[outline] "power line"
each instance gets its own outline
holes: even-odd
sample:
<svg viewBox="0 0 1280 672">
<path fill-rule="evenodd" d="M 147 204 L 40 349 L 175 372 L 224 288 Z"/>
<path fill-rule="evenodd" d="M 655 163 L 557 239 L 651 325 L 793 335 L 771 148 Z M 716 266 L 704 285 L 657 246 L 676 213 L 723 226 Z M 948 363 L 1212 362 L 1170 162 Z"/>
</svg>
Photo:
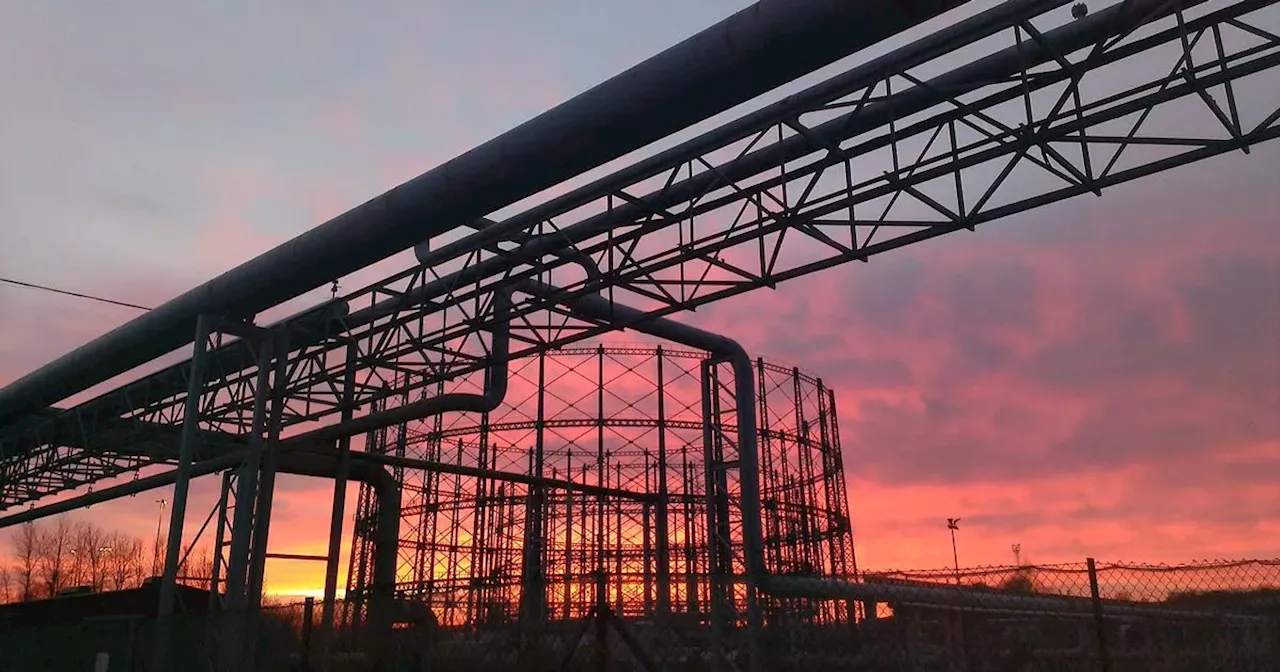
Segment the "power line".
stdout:
<svg viewBox="0 0 1280 672">
<path fill-rule="evenodd" d="M 113 305 L 145 311 L 150 311 L 152 308 L 136 304 L 60 289 L 37 284 L 24 282 L 3 277 L 0 277 L 0 282 L 26 288 L 46 291 L 62 295 L 91 300 Z"/>
</svg>

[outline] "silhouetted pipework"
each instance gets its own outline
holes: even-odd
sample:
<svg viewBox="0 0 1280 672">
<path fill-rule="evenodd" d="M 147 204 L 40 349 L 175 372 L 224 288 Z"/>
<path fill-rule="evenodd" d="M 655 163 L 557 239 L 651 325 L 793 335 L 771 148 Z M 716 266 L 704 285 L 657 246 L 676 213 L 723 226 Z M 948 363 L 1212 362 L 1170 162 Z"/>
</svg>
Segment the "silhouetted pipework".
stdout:
<svg viewBox="0 0 1280 672">
<path fill-rule="evenodd" d="M 597 346 L 554 351 L 512 362 L 508 400 L 492 414 L 452 414 L 370 435 L 367 451 L 490 470 L 496 477 L 469 476 L 414 469 L 397 470 L 404 496 L 399 547 L 398 592 L 430 603 L 443 626 L 481 626 L 584 618 L 595 605 L 596 571 L 605 572 L 605 600 L 619 616 L 638 618 L 656 616 L 704 619 L 712 604 L 710 541 L 707 531 L 703 410 L 700 374 L 705 353 L 656 347 Z M 844 577 L 856 573 L 833 393 L 817 378 L 757 359 L 766 555 L 771 573 Z M 375 499 L 362 489 L 354 534 L 348 594 L 356 603 L 368 590 Z M 809 621 L 829 623 L 850 619 L 846 604 L 833 602 L 805 615 Z M 500 473 L 548 478 L 574 487 L 543 487 L 502 480 Z M 729 548 L 741 556 L 741 538 L 737 520 L 729 520 Z M 732 438 L 737 426 L 715 428 Z M 456 390 L 442 383 L 432 395 Z"/>
</svg>

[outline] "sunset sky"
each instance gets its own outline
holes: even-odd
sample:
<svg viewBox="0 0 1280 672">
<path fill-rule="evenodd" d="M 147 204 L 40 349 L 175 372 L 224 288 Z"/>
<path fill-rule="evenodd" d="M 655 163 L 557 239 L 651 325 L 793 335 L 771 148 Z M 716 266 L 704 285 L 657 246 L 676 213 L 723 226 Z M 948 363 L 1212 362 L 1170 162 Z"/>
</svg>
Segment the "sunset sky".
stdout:
<svg viewBox="0 0 1280 672">
<path fill-rule="evenodd" d="M 678 319 L 733 335 L 758 355 L 820 375 L 837 392 L 858 563 L 865 567 L 931 567 L 951 564 L 945 518 L 961 516 L 961 564 L 1008 563 L 1014 542 L 1032 562 L 1107 560 L 1157 561 L 1280 556 L 1280 143 L 1272 143 L 1023 215 L 731 300 Z M 153 306 L 507 129 L 749 4 L 742 0 L 598 0 L 382 2 L 178 3 L 143 0 L 54 3 L 20 0 L 0 5 L 0 275 Z M 134 316 L 136 311 L 0 285 L 0 384 L 7 383 Z M 273 552 L 322 553 L 331 490 L 326 481 L 282 478 L 271 548 Z M 155 533 L 157 491 L 78 514 L 145 537 Z M 320 566 L 276 561 L 269 570 L 269 590 L 294 593 L 319 586 Z M 188 526 L 202 523 L 217 485 L 198 483 Z M 403 255 L 343 284 L 350 289 L 408 264 Z M 1280 96 L 1280 77 L 1271 77 L 1272 107 Z"/>
</svg>

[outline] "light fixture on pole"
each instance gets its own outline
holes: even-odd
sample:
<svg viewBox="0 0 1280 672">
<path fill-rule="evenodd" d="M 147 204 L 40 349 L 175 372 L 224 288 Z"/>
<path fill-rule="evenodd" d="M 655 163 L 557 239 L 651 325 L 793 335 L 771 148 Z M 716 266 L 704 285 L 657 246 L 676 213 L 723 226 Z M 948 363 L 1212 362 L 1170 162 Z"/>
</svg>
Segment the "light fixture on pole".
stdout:
<svg viewBox="0 0 1280 672">
<path fill-rule="evenodd" d="M 161 527 L 164 515 L 164 511 L 167 504 L 167 500 L 163 498 L 156 500 L 159 505 L 159 514 L 157 520 L 157 525 L 155 539 L 153 547 L 153 552 L 152 575 L 154 576 L 160 573 L 159 561 L 160 557 Z"/>
<path fill-rule="evenodd" d="M 956 543 L 956 532 L 959 528 L 960 518 L 947 518 L 947 526 L 950 531 L 953 554 L 953 560 L 956 573 L 957 585 L 961 582 L 957 548 Z"/>
<path fill-rule="evenodd" d="M 1021 545 L 1016 543 L 1012 545 L 1012 551 L 1015 557 L 1015 566 L 1021 567 L 1020 552 L 1021 554 Z"/>
</svg>

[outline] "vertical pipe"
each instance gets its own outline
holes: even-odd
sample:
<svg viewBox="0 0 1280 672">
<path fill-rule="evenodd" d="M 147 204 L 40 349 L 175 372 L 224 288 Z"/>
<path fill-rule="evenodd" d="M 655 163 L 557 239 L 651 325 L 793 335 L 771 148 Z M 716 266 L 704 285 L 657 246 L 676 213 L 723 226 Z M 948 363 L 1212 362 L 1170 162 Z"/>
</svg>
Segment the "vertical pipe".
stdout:
<svg viewBox="0 0 1280 672">
<path fill-rule="evenodd" d="M 338 565 L 341 547 L 343 525 L 345 517 L 345 502 L 350 463 L 350 450 L 351 438 L 347 436 L 339 440 L 339 468 L 334 480 L 328 548 L 325 570 L 325 579 L 321 623 L 322 649 L 325 653 L 322 664 L 327 670 L 334 637 L 333 621 L 336 599 Z M 346 422 L 354 418 L 354 405 L 357 345 L 354 341 L 347 345 L 341 404 L 341 421 Z"/>
<path fill-rule="evenodd" d="M 657 572 L 657 612 L 664 617 L 669 615 L 671 609 L 670 558 L 668 517 L 670 505 L 669 500 L 667 468 L 667 423 L 665 405 L 664 353 L 662 347 L 657 347 L 657 388 L 658 444 L 657 483 L 659 497 L 656 510 Z"/>
<path fill-rule="evenodd" d="M 175 481 L 164 568 L 159 594 L 159 603 L 157 613 L 159 624 L 155 646 L 155 669 L 162 672 L 167 669 L 168 648 L 176 589 L 176 580 L 179 558 L 181 550 L 193 455 L 198 440 L 199 420 L 204 378 L 205 357 L 209 332 L 208 319 L 201 314 L 197 320 L 194 344 L 194 351 L 189 372 L 187 396 L 184 405 L 184 416 L 178 456 L 177 477 Z"/>
</svg>

